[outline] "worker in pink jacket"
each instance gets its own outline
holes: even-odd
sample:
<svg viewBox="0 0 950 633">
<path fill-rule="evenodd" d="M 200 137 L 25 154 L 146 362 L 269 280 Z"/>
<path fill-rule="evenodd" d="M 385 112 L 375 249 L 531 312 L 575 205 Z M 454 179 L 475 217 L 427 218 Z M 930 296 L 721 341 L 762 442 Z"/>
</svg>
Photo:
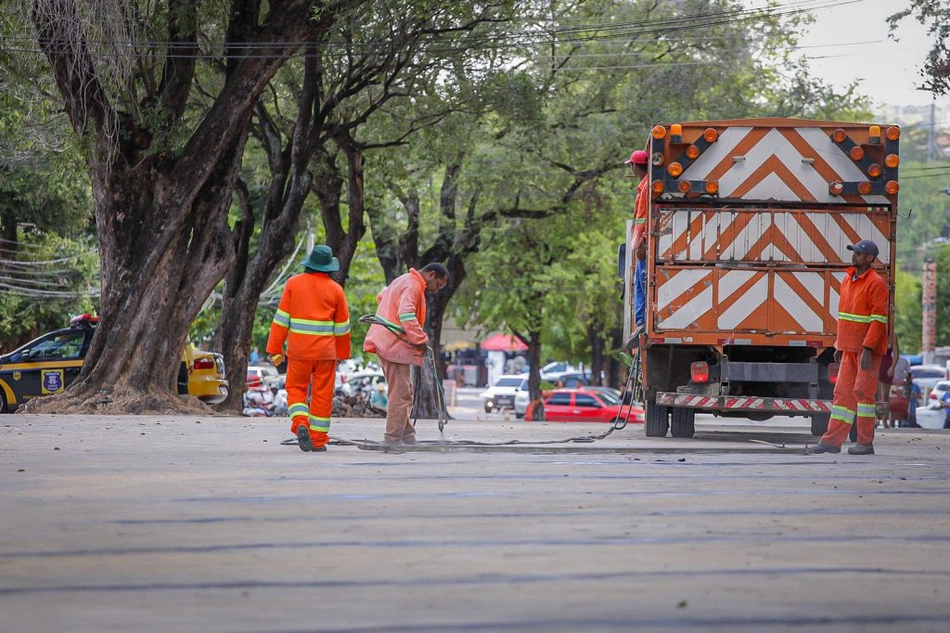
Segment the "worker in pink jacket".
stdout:
<svg viewBox="0 0 950 633">
<path fill-rule="evenodd" d="M 415 431 L 410 421 L 410 414 L 413 400 L 412 365 L 422 366 L 429 337 L 423 329 L 426 313 L 425 293 L 435 294 L 447 283 L 449 274 L 446 267 L 440 263 L 430 263 L 418 271 L 414 269 L 396 279 L 377 296 L 378 307 L 375 315 L 379 321 L 386 323 L 389 327 L 376 323 L 371 325 L 364 341 L 363 350 L 377 355 L 388 386 L 387 424 L 384 439 L 385 444 L 416 444 Z"/>
</svg>

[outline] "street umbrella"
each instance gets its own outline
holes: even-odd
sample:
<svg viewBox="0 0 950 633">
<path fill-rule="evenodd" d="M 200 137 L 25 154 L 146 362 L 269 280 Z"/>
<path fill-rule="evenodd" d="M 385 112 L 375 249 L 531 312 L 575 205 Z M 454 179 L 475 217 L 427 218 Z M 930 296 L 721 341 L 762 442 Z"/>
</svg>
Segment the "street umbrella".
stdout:
<svg viewBox="0 0 950 633">
<path fill-rule="evenodd" d="M 515 336 L 498 333 L 494 333 L 484 339 L 479 346 L 482 350 L 491 351 L 502 351 L 507 352 L 524 351 L 529 348 Z"/>
</svg>

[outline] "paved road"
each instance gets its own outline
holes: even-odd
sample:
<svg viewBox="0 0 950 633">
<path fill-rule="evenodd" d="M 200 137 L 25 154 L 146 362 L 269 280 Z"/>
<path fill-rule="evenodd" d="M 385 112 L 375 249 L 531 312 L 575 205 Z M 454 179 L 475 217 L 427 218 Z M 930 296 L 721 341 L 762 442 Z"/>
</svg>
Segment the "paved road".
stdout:
<svg viewBox="0 0 950 633">
<path fill-rule="evenodd" d="M 733 427 L 700 422 L 695 440 L 646 440 L 639 428 L 628 427 L 594 443 L 541 444 L 555 439 L 604 433 L 605 426 L 507 421 L 501 418 L 451 421 L 444 439 L 529 443 L 463 448 L 434 444 L 393 455 L 339 444 L 323 454 L 307 454 L 279 442 L 288 436 L 287 420 L 174 417 L 0 416 L 0 629 L 5 633 L 96 631 L 302 632 L 307 631 L 542 632 L 613 631 L 950 631 L 950 434 L 901 430 L 879 434 L 877 457 L 801 456 L 810 435 L 799 426 Z M 381 420 L 335 420 L 332 435 L 349 440 L 381 438 Z M 419 421 L 423 441 L 440 440 L 434 421 Z"/>
</svg>

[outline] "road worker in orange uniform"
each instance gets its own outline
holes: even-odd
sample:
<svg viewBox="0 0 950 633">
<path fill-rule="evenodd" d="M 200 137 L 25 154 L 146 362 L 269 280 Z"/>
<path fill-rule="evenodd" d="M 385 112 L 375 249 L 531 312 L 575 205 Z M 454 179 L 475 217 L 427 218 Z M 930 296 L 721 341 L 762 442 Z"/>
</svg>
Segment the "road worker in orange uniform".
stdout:
<svg viewBox="0 0 950 633">
<path fill-rule="evenodd" d="M 886 282 L 871 266 L 879 253 L 878 246 L 871 240 L 862 240 L 846 247 L 853 252 L 852 263 L 841 286 L 835 359 L 840 365 L 834 392 L 833 407 L 828 429 L 817 445 L 806 450 L 808 454 L 839 453 L 856 417 L 857 421 L 857 443 L 847 451 L 853 455 L 874 455 L 873 440 L 876 418 L 876 396 L 880 364 L 888 342 L 888 288 Z"/>
<path fill-rule="evenodd" d="M 648 153 L 643 150 L 635 150 L 625 164 L 630 164 L 634 177 L 639 178 L 635 201 L 634 223 L 631 244 L 631 248 L 635 258 L 634 293 L 634 306 L 635 326 L 641 326 L 645 323 L 646 267 L 645 263 L 646 255 L 646 243 L 645 234 L 650 194 L 648 177 Z"/>
<path fill-rule="evenodd" d="M 284 344 L 286 338 L 288 367 L 286 382 L 288 413 L 292 421 L 291 430 L 298 438 L 299 447 L 304 451 L 326 451 L 330 424 L 336 367 L 339 361 L 350 358 L 351 343 L 348 305 L 342 287 L 327 274 L 339 270 L 339 262 L 328 246 L 318 245 L 312 251 L 304 267 L 306 271 L 288 280 L 272 323 L 266 351 L 275 366 L 283 362 Z M 309 408 L 307 402 L 308 388 L 311 392 Z"/>
<path fill-rule="evenodd" d="M 388 386 L 387 424 L 384 439 L 384 445 L 416 444 L 415 430 L 409 419 L 413 401 L 412 366 L 422 366 L 429 335 L 423 330 L 426 314 L 426 293 L 436 294 L 448 281 L 449 272 L 442 263 L 430 263 L 418 271 L 413 269 L 397 278 L 378 295 L 376 317 L 389 326 L 376 323 L 371 325 L 364 341 L 363 350 L 377 355 Z"/>
</svg>

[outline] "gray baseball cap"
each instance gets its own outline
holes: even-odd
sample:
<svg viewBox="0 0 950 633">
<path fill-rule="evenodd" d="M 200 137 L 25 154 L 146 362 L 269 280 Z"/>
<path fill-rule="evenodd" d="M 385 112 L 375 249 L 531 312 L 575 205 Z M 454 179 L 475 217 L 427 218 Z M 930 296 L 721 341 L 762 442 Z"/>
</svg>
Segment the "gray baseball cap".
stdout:
<svg viewBox="0 0 950 633">
<path fill-rule="evenodd" d="M 856 253 L 867 254 L 875 256 L 875 257 L 879 255 L 879 249 L 875 242 L 868 240 L 862 240 L 853 245 L 848 245 L 847 249 Z"/>
</svg>

